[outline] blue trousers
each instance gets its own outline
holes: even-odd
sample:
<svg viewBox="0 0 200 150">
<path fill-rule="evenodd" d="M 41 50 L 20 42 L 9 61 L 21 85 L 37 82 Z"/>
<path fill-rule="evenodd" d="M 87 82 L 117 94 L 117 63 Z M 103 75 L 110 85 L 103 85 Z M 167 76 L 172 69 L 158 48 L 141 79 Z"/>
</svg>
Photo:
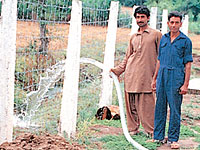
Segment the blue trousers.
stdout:
<svg viewBox="0 0 200 150">
<path fill-rule="evenodd" d="M 174 141 L 178 141 L 180 132 L 181 114 L 181 108 L 182 100 L 183 96 L 179 94 L 179 88 L 183 85 L 184 79 L 184 74 L 182 74 L 177 70 L 162 68 L 159 71 L 157 80 L 156 89 L 156 94 L 157 98 L 155 110 L 154 127 L 154 139 L 159 140 L 163 140 L 165 136 L 165 130 L 167 115 L 167 109 L 169 104 L 170 112 L 169 126 L 168 133 L 168 140 L 173 142 Z"/>
</svg>

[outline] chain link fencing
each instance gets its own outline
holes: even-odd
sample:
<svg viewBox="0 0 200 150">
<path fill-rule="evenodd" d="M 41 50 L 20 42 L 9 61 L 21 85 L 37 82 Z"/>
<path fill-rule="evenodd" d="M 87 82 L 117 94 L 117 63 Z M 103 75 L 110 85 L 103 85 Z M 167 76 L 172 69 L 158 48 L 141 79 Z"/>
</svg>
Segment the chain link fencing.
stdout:
<svg viewBox="0 0 200 150">
<path fill-rule="evenodd" d="M 68 0 L 18 0 L 17 11 L 17 46 L 15 77 L 15 97 L 14 101 L 15 113 L 15 130 L 16 134 L 21 132 L 46 132 L 56 134 L 58 130 L 61 104 L 64 70 L 64 61 L 66 57 L 66 53 L 68 40 L 69 27 L 71 16 L 72 3 Z M 110 2 L 109 0 L 101 1 L 100 0 L 93 3 L 89 1 L 83 1 L 82 16 L 81 57 L 85 57 L 94 59 L 98 61 L 103 62 L 109 13 Z M 93 118 L 98 106 L 99 97 L 100 93 L 101 75 L 102 70 L 90 64 L 80 64 L 79 90 L 78 111 L 78 125 L 87 120 Z M 116 63 L 122 60 L 126 50 L 130 32 L 132 16 L 132 9 L 123 10 L 121 6 L 118 17 L 118 23 L 116 47 Z"/>
</svg>

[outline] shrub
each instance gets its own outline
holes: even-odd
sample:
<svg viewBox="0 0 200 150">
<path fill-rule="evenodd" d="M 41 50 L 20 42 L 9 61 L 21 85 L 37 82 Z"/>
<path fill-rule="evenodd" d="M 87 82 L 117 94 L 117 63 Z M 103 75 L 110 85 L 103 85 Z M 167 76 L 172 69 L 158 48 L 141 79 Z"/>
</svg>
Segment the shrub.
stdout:
<svg viewBox="0 0 200 150">
<path fill-rule="evenodd" d="M 196 22 L 190 22 L 189 25 L 189 32 L 197 34 L 200 34 L 200 29 L 199 31 L 200 27 L 200 21 Z"/>
</svg>

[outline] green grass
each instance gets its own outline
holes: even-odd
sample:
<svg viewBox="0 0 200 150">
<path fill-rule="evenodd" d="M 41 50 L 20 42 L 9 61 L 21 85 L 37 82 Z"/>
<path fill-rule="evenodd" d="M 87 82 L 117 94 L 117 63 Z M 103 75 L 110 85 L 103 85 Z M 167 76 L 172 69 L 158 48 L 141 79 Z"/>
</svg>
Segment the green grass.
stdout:
<svg viewBox="0 0 200 150">
<path fill-rule="evenodd" d="M 200 135 L 200 126 L 192 126 L 191 128 L 198 132 Z"/>
<path fill-rule="evenodd" d="M 199 50 L 193 49 L 192 52 L 193 54 L 200 55 L 200 51 Z"/>
<path fill-rule="evenodd" d="M 103 120 L 99 120 L 95 119 L 96 120 L 92 123 L 94 124 L 101 125 L 110 126 L 118 128 L 121 128 L 121 121 L 119 120 L 105 120 L 107 119 Z"/>
<path fill-rule="evenodd" d="M 125 150 L 134 149 L 131 143 L 129 143 L 126 139 L 124 135 L 115 136 L 113 135 L 107 135 L 100 138 L 99 141 L 103 143 L 103 149 L 108 150 Z M 149 139 L 144 133 L 140 132 L 139 135 L 132 136 L 133 140 L 134 140 L 143 146 L 151 150 L 155 150 L 160 144 L 155 143 L 151 143 L 145 142 Z M 195 141 L 198 142 L 199 142 L 200 138 L 200 135 L 194 133 L 189 127 L 182 125 L 181 124 L 181 128 L 180 139 L 185 139 L 189 137 L 195 137 Z M 166 129 L 166 134 L 167 132 L 167 127 Z M 104 124 L 104 122 L 101 123 Z M 199 131 L 199 128 L 198 129 Z"/>
<path fill-rule="evenodd" d="M 184 125 L 181 125 L 180 133 L 180 137 L 183 138 L 191 137 L 195 137 L 196 135 L 190 128 Z"/>
<path fill-rule="evenodd" d="M 189 109 L 185 110 L 183 113 L 182 111 L 182 115 L 185 115 L 187 118 L 195 120 L 200 120 L 200 114 L 193 113 L 195 112 L 191 109 Z"/>
<path fill-rule="evenodd" d="M 137 149 L 135 148 L 134 148 L 132 144 L 127 141 L 124 135 L 115 136 L 111 135 L 107 135 L 105 136 L 101 138 L 100 137 L 100 141 L 104 143 L 103 146 L 104 149 L 109 150 L 122 150 Z M 154 143 L 146 142 L 149 138 L 143 133 L 139 133 L 139 135 L 132 136 L 133 140 L 134 140 L 139 143 L 143 146 L 149 149 L 150 150 L 154 150 L 158 147 L 156 146 L 160 146 L 160 144 Z"/>
<path fill-rule="evenodd" d="M 197 135 L 194 141 L 200 143 L 200 135 Z"/>
<path fill-rule="evenodd" d="M 87 64 L 81 64 L 80 69 L 81 69 L 80 73 L 79 92 L 78 101 L 77 124 L 77 135 L 75 139 L 70 139 L 73 140 L 78 141 L 79 144 L 84 144 L 87 148 L 92 150 L 99 149 L 99 145 L 101 149 L 110 150 L 125 150 L 134 149 L 132 145 L 125 139 L 124 135 L 107 135 L 100 137 L 95 137 L 95 135 L 90 129 L 91 126 L 96 125 L 101 125 L 110 126 L 114 127 L 121 128 L 121 122 L 112 120 L 96 120 L 94 117 L 98 108 L 98 103 L 100 98 L 101 84 L 101 74 L 102 70 L 93 65 Z M 41 130 L 53 134 L 57 134 L 57 122 L 59 118 L 60 108 L 60 103 L 62 98 L 62 94 L 54 93 L 54 95 L 43 102 L 41 106 L 38 110 L 33 118 L 34 121 L 43 123 Z M 200 133 L 200 127 L 193 125 L 193 119 L 200 120 L 200 116 L 194 116 L 191 110 L 200 106 L 192 104 L 195 103 L 200 104 L 199 98 L 198 97 L 191 100 L 191 104 L 185 105 L 187 111 L 181 112 L 186 116 L 185 120 L 187 119 L 189 123 L 188 126 L 181 125 L 181 129 L 180 138 L 183 139 L 190 137 L 194 137 L 196 141 L 200 143 L 200 136 L 192 131 L 190 127 L 194 130 Z M 103 62 L 104 51 L 105 41 L 97 41 L 93 40 L 92 43 L 88 44 L 82 45 L 81 53 L 81 57 L 85 57 L 92 58 L 98 61 Z M 160 144 L 150 143 L 145 142 L 148 138 L 144 133 L 140 133 L 140 134 L 136 136 L 132 136 L 133 139 L 142 145 L 149 149 L 155 150 Z M 119 62 L 123 59 L 127 47 L 127 43 L 118 43 L 116 46 L 115 61 Z M 113 104 L 118 106 L 118 100 L 116 91 L 114 85 L 113 90 Z M 192 77 L 198 77 L 196 72 L 200 70 L 199 68 L 192 66 Z M 120 83 L 123 95 L 124 84 Z M 200 55 L 199 51 L 194 50 L 193 52 Z M 166 135 L 167 133 L 167 127 L 166 129 Z"/>
<path fill-rule="evenodd" d="M 187 104 L 185 107 L 189 109 L 198 108 L 200 108 L 200 106 L 198 105 L 197 105 L 190 103 L 191 104 Z"/>
<path fill-rule="evenodd" d="M 199 71 L 200 73 L 200 68 L 193 65 L 192 64 L 191 71 L 191 75 L 190 79 L 196 78 L 200 78 Z"/>
</svg>

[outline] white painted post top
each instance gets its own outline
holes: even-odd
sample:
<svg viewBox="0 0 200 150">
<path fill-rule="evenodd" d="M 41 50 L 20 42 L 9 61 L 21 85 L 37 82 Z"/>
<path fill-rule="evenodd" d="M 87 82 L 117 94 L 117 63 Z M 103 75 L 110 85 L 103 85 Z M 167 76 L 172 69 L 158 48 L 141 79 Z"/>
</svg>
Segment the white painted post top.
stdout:
<svg viewBox="0 0 200 150">
<path fill-rule="evenodd" d="M 135 6 L 133 7 L 132 20 L 132 26 L 130 35 L 131 35 L 137 32 L 139 27 L 138 26 L 136 22 L 136 20 L 134 16 L 135 9 L 139 6 Z"/>
<path fill-rule="evenodd" d="M 150 21 L 150 27 L 154 29 L 156 29 L 157 21 L 157 7 L 151 7 Z"/>
<path fill-rule="evenodd" d="M 191 89 L 200 90 L 200 78 L 193 78 L 195 79 L 191 79 L 189 82 L 189 84 L 188 88 Z"/>
<path fill-rule="evenodd" d="M 167 30 L 168 28 L 167 24 L 168 18 L 168 10 L 167 9 L 163 9 L 162 20 L 162 26 L 161 33 L 164 34 L 168 32 Z"/>
<path fill-rule="evenodd" d="M 186 35 L 188 35 L 188 29 L 189 23 L 189 19 L 188 15 L 184 15 L 186 16 L 184 17 L 182 22 L 182 26 L 180 30 Z"/>
</svg>

